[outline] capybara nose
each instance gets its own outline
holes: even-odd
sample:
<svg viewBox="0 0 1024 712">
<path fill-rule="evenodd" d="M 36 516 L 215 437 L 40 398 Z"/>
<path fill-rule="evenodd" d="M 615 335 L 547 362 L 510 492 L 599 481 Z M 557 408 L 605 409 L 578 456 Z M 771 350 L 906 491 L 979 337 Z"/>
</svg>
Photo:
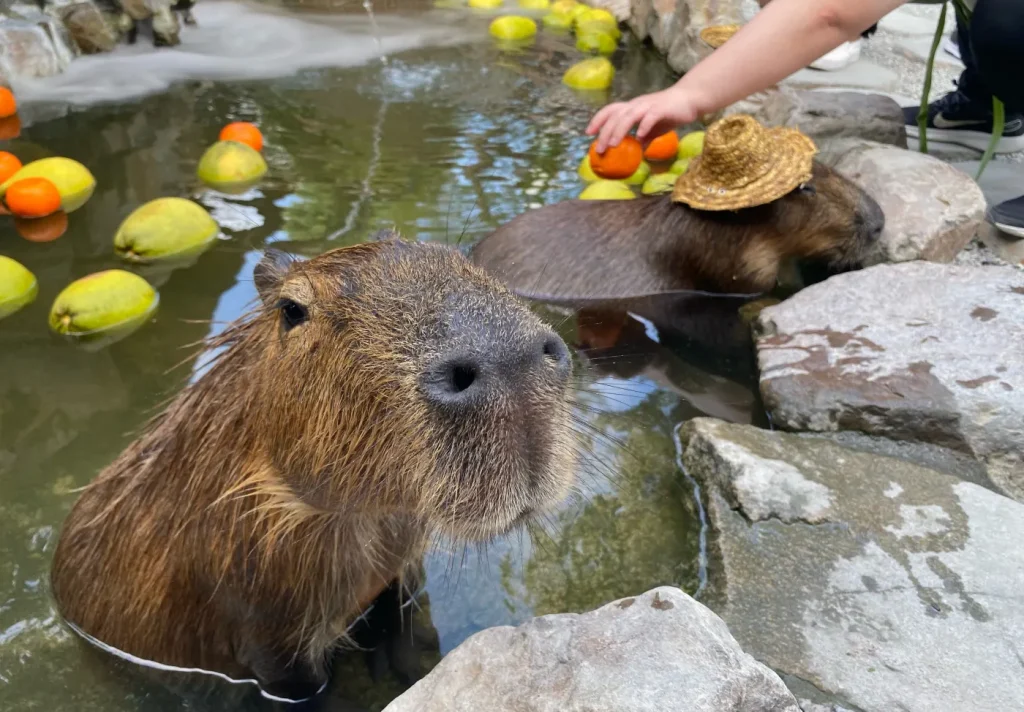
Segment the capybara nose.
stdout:
<svg viewBox="0 0 1024 712">
<path fill-rule="evenodd" d="M 872 242 L 876 241 L 881 235 L 885 225 L 885 217 L 881 208 L 875 200 L 869 197 L 867 200 L 862 200 L 857 215 L 857 219 L 861 232 Z"/>
<path fill-rule="evenodd" d="M 481 348 L 443 355 L 425 369 L 421 379 L 422 390 L 428 403 L 441 408 L 463 408 L 485 403 L 496 397 L 508 394 L 513 398 L 520 394 L 535 392 L 534 386 L 553 385 L 564 387 L 571 373 L 571 359 L 569 351 L 563 340 L 551 330 L 522 342 L 480 344 Z"/>
</svg>

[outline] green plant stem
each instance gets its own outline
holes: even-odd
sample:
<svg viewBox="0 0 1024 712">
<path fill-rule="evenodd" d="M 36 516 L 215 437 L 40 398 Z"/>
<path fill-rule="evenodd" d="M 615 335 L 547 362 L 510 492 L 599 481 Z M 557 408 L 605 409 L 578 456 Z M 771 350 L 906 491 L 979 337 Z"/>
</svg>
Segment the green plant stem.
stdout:
<svg viewBox="0 0 1024 712">
<path fill-rule="evenodd" d="M 944 32 L 947 9 L 947 4 L 943 3 L 935 33 L 933 39 L 927 63 L 923 91 L 917 119 L 919 131 L 919 151 L 927 154 L 927 130 L 929 103 L 929 98 L 931 90 L 935 57 Z"/>
<path fill-rule="evenodd" d="M 978 171 L 976 175 L 976 180 L 980 180 L 981 176 L 994 154 L 997 145 L 1002 136 L 1005 123 L 1005 108 L 1001 100 L 993 96 L 992 102 L 993 108 L 993 123 L 992 136 L 986 149 L 981 159 Z"/>
</svg>

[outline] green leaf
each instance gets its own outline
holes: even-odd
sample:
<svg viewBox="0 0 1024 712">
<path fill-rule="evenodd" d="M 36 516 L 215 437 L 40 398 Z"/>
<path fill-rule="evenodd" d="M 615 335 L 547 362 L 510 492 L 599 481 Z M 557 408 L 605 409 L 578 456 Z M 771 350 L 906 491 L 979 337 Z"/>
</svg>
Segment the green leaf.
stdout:
<svg viewBox="0 0 1024 712">
<path fill-rule="evenodd" d="M 997 145 L 1002 136 L 1005 123 L 1005 109 L 1003 103 L 993 95 L 993 125 L 992 136 L 986 149 L 982 157 L 976 177 L 978 181 L 994 154 Z"/>
<path fill-rule="evenodd" d="M 929 97 L 931 90 L 935 57 L 944 32 L 947 9 L 947 4 L 943 3 L 938 22 L 931 46 L 927 63 L 923 91 L 917 119 L 919 130 L 919 151 L 927 154 L 927 129 Z"/>
</svg>

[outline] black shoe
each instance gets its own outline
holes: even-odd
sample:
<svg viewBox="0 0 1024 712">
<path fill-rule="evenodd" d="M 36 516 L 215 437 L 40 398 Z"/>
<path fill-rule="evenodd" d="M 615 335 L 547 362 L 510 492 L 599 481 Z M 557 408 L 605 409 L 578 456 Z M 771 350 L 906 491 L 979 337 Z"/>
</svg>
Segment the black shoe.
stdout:
<svg viewBox="0 0 1024 712">
<path fill-rule="evenodd" d="M 1005 201 L 991 208 L 989 212 L 989 218 L 998 229 L 1010 235 L 1024 240 L 1024 195 L 1020 197 Z"/>
<path fill-rule="evenodd" d="M 961 145 L 984 152 L 992 138 L 993 122 L 991 107 L 974 102 L 958 90 L 947 94 L 928 106 L 927 137 L 937 142 Z M 1024 117 L 1020 114 L 1008 114 L 1005 118 L 1003 134 L 996 147 L 996 154 L 1011 153 L 1024 150 Z M 917 118 L 919 106 L 903 108 L 908 137 L 915 139 L 919 137 Z"/>
</svg>

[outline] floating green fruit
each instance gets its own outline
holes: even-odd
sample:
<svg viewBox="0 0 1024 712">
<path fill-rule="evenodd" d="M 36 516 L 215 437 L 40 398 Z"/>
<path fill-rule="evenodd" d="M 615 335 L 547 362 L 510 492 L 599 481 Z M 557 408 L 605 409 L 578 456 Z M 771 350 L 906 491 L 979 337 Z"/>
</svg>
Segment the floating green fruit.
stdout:
<svg viewBox="0 0 1024 712">
<path fill-rule="evenodd" d="M 623 181 L 599 180 L 592 183 L 585 188 L 578 197 L 582 200 L 616 200 L 633 199 L 636 197 L 632 190 Z"/>
<path fill-rule="evenodd" d="M 601 31 L 590 31 L 580 34 L 578 32 L 577 37 L 576 47 L 580 52 L 606 55 L 610 55 L 614 53 L 618 46 L 617 40 L 609 34 Z"/>
<path fill-rule="evenodd" d="M 615 71 L 610 61 L 605 57 L 596 57 L 581 61 L 569 68 L 563 76 L 563 82 L 572 88 L 586 90 L 604 90 L 611 86 Z"/>
<path fill-rule="evenodd" d="M 570 29 L 572 25 L 572 16 L 553 12 L 544 16 L 541 21 L 547 29 L 559 31 L 566 31 Z"/>
<path fill-rule="evenodd" d="M 628 185 L 642 185 L 651 174 L 651 167 L 646 161 L 642 161 L 640 165 L 632 175 L 623 181 Z"/>
<path fill-rule="evenodd" d="M 161 260 L 185 259 L 201 253 L 214 241 L 220 228 L 206 210 L 191 200 L 171 197 L 156 199 L 138 208 L 125 219 L 114 238 L 114 248 L 116 253 L 130 262 L 145 263 Z"/>
<path fill-rule="evenodd" d="M 58 295 L 51 308 L 48 325 L 56 333 L 89 340 L 100 340 L 105 344 L 124 337 L 145 323 L 156 310 L 159 300 L 158 294 L 147 281 L 135 274 L 121 270 L 108 270 L 89 275 L 70 284 Z"/>
<path fill-rule="evenodd" d="M 581 179 L 588 183 L 591 183 L 600 179 L 600 177 L 595 174 L 590 164 L 589 153 L 584 155 L 577 172 Z"/>
<path fill-rule="evenodd" d="M 552 13 L 574 17 L 577 12 L 585 11 L 588 8 L 575 0 L 555 0 L 550 4 L 550 9 Z"/>
<path fill-rule="evenodd" d="M 676 176 L 684 174 L 687 170 L 691 159 L 687 158 L 679 159 L 672 163 L 667 172 Z"/>
<path fill-rule="evenodd" d="M 576 24 L 577 28 L 588 24 L 601 25 L 618 30 L 618 22 L 612 13 L 606 10 L 597 8 L 586 8 L 576 14 Z"/>
<path fill-rule="evenodd" d="M 524 9 L 533 10 L 547 10 L 550 6 L 550 0 L 518 0 L 518 6 Z"/>
<path fill-rule="evenodd" d="M 501 7 L 503 4 L 503 0 L 468 0 L 469 7 L 477 9 L 493 9 Z"/>
<path fill-rule="evenodd" d="M 219 141 L 210 147 L 204 154 L 200 161 L 197 172 L 198 176 L 205 184 L 223 193 L 235 194 L 244 192 L 257 183 L 267 173 L 267 165 L 261 154 L 248 145 L 233 141 Z"/>
<path fill-rule="evenodd" d="M 701 154 L 703 150 L 704 140 L 704 131 L 696 131 L 687 134 L 680 139 L 677 155 L 679 159 L 689 159 Z"/>
<path fill-rule="evenodd" d="M 641 192 L 646 195 L 650 195 L 664 193 L 672 191 L 678 175 L 671 173 L 662 173 L 660 174 L 652 175 L 642 184 Z"/>
<path fill-rule="evenodd" d="M 527 17 L 508 15 L 496 18 L 491 22 L 489 30 L 491 35 L 497 39 L 502 40 L 520 41 L 533 37 L 537 31 L 537 26 L 535 21 Z"/>
<path fill-rule="evenodd" d="M 622 34 L 620 29 L 614 25 L 609 25 L 602 22 L 586 21 L 580 22 L 578 18 L 574 21 L 576 37 L 594 34 L 604 34 L 610 36 L 613 41 L 618 42 L 621 38 Z"/>
<path fill-rule="evenodd" d="M 56 187 L 61 199 L 61 210 L 65 213 L 72 213 L 86 203 L 93 194 L 96 184 L 95 178 L 84 165 L 71 159 L 59 157 L 51 157 L 27 163 L 0 186 L 0 197 L 4 196 L 8 188 L 16 182 L 28 178 L 43 178 L 49 181 Z"/>
<path fill-rule="evenodd" d="M 12 314 L 33 301 L 38 293 L 38 282 L 34 274 L 18 262 L 8 257 L 0 255 L 0 319 Z"/>
</svg>

